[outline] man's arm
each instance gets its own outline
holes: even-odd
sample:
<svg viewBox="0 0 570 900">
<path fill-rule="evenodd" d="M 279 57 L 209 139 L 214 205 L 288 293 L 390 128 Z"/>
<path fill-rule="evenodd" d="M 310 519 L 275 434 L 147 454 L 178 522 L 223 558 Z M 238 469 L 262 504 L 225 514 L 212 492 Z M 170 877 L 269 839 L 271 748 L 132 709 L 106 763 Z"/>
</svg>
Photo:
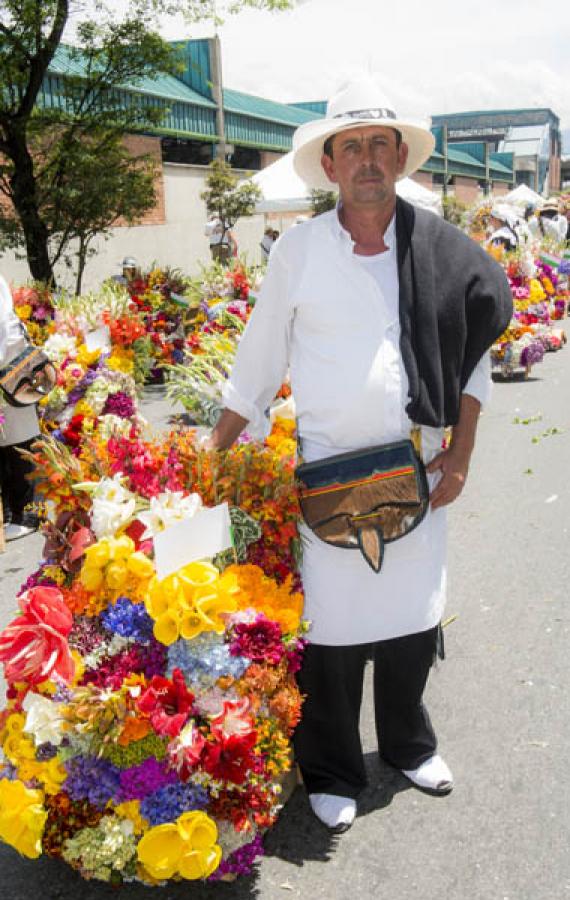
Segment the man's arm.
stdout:
<svg viewBox="0 0 570 900">
<path fill-rule="evenodd" d="M 211 434 L 203 443 L 204 449 L 215 450 L 224 450 L 229 448 L 237 439 L 247 424 L 248 420 L 229 409 L 225 408 Z"/>
<path fill-rule="evenodd" d="M 451 503 L 458 497 L 463 489 L 467 476 L 471 456 L 473 451 L 481 403 L 474 397 L 468 394 L 463 394 L 460 403 L 460 411 L 458 423 L 453 428 L 451 446 L 437 455 L 426 467 L 428 474 L 441 470 L 442 476 L 439 482 L 430 495 L 430 503 L 433 510 Z"/>
</svg>

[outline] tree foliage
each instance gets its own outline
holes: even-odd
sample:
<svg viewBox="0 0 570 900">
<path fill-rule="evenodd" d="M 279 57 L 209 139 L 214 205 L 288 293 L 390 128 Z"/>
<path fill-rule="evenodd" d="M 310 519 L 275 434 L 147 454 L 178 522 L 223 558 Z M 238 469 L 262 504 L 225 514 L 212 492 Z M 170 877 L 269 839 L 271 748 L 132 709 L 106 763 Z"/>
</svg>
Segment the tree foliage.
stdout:
<svg viewBox="0 0 570 900">
<path fill-rule="evenodd" d="M 314 216 L 316 216 L 335 208 L 338 200 L 338 195 L 336 192 L 319 189 L 311 189 L 310 194 L 311 206 Z"/>
<path fill-rule="evenodd" d="M 261 198 L 261 190 L 253 181 L 245 181 L 240 184 L 240 176 L 236 175 L 228 163 L 220 159 L 215 159 L 210 165 L 210 172 L 206 181 L 207 188 L 201 195 L 209 214 L 217 216 L 224 227 L 222 237 L 233 227 L 239 218 L 250 216 L 254 214 L 256 202 Z"/>
<path fill-rule="evenodd" d="M 188 19 L 211 18 L 214 12 L 236 12 L 243 8 L 286 9 L 289 0 L 237 0 L 219 5 L 209 0 L 130 0 L 120 15 L 113 4 L 95 0 L 90 5 L 84 0 L 0 0 L 0 205 L 0 242 L 23 247 L 34 279 L 54 282 L 53 267 L 62 252 L 63 210 L 76 207 L 73 178 L 81 180 L 86 208 L 101 210 L 101 180 L 89 180 L 86 175 L 92 167 L 91 150 L 95 145 L 116 154 L 118 135 L 156 127 L 168 110 L 150 105 L 144 93 L 130 93 L 127 105 L 119 87 L 178 70 L 177 51 L 154 31 L 156 13 L 184 12 Z M 44 79 L 55 58 L 65 73 L 49 106 L 43 95 Z M 123 195 L 144 195 L 144 177 L 135 191 L 124 157 L 120 167 L 131 188 L 119 188 Z M 72 20 L 74 25 L 74 47 L 63 45 L 64 31 Z M 133 159 L 132 172 L 141 173 L 141 162 Z M 110 212 L 116 211 L 116 199 L 108 196 Z M 80 143 L 87 145 L 83 153 L 77 149 Z M 128 219 L 128 211 L 118 213 Z"/>
</svg>

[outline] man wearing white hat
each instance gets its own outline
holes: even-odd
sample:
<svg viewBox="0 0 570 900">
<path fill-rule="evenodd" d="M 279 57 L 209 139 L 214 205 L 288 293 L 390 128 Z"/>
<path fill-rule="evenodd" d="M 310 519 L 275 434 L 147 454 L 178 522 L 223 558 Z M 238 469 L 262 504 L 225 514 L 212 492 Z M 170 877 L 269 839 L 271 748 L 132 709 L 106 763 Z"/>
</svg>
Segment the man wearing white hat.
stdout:
<svg viewBox="0 0 570 900">
<path fill-rule="evenodd" d="M 509 322 L 513 303 L 503 270 L 459 230 L 395 197 L 395 181 L 419 168 L 435 147 L 431 133 L 398 117 L 373 77 L 351 83 L 330 99 L 325 117 L 298 128 L 293 141 L 295 168 L 311 188 L 339 187 L 339 207 L 288 231 L 274 248 L 259 299 L 241 342 L 224 397 L 226 408 L 211 436 L 211 448 L 229 447 L 247 423 L 249 433 L 264 433 L 267 410 L 289 367 L 304 461 L 312 462 L 405 439 L 419 427 L 431 491 L 429 512 L 416 529 L 387 545 L 380 570 L 370 567 L 364 554 L 327 543 L 302 524 L 305 615 L 311 622 L 310 639 L 299 681 L 305 700 L 303 718 L 295 737 L 296 755 L 315 815 L 337 833 L 351 826 L 356 810 L 356 798 L 367 783 L 358 726 L 365 663 L 374 659 L 375 718 L 381 756 L 422 790 L 443 795 L 452 789 L 452 774 L 437 752 L 437 741 L 421 696 L 439 647 L 446 581 L 446 506 L 460 494 L 466 477 L 481 403 L 487 399 L 490 381 L 487 349 Z M 441 451 L 445 425 L 454 427 L 451 448 Z"/>
</svg>

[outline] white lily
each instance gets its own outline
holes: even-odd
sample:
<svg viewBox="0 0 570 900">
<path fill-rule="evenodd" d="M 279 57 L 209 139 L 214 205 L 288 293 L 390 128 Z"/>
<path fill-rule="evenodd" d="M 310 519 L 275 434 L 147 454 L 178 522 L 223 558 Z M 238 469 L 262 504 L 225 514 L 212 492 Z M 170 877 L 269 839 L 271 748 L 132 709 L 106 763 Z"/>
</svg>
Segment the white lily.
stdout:
<svg viewBox="0 0 570 900">
<path fill-rule="evenodd" d="M 63 721 L 59 705 L 42 695 L 33 694 L 28 710 L 24 730 L 28 733 L 33 735 L 36 746 L 48 742 L 58 747 L 64 737 L 62 729 Z"/>
<path fill-rule="evenodd" d="M 150 499 L 150 510 L 138 514 L 138 519 L 147 527 L 142 536 L 143 540 L 149 539 L 176 522 L 192 518 L 202 507 L 201 497 L 196 493 L 184 496 L 182 492 L 175 492 L 168 490 Z"/>
</svg>

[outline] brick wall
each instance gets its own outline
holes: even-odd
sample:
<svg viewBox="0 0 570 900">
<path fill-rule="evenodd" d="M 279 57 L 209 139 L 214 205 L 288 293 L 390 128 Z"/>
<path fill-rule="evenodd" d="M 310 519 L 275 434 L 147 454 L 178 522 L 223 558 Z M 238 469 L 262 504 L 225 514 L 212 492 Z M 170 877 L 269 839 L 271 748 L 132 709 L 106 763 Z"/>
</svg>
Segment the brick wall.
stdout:
<svg viewBox="0 0 570 900">
<path fill-rule="evenodd" d="M 426 188 L 433 191 L 433 180 L 432 173 L 426 172 L 417 171 L 410 176 L 412 180 Z"/>
<path fill-rule="evenodd" d="M 480 197 L 481 193 L 477 180 L 463 176 L 454 176 L 454 193 L 455 197 L 465 203 L 470 204 L 476 201 Z"/>
<path fill-rule="evenodd" d="M 492 182 L 492 191 L 493 195 L 497 197 L 505 195 L 510 192 L 511 188 L 509 185 L 503 182 Z"/>
<path fill-rule="evenodd" d="M 261 169 L 265 168 L 275 162 L 279 159 L 283 157 L 284 154 L 276 152 L 268 151 L 260 151 L 260 157 Z"/>
<path fill-rule="evenodd" d="M 164 185 L 164 177 L 162 161 L 160 139 L 155 137 L 135 135 L 126 135 L 123 141 L 125 146 L 133 156 L 147 155 L 152 157 L 155 163 L 156 172 L 154 185 L 156 196 L 156 202 L 154 208 L 148 211 L 140 221 L 139 225 L 149 225 L 164 224 L 166 220 Z M 117 227 L 121 227 L 125 224 L 121 221 L 117 223 Z"/>
</svg>

